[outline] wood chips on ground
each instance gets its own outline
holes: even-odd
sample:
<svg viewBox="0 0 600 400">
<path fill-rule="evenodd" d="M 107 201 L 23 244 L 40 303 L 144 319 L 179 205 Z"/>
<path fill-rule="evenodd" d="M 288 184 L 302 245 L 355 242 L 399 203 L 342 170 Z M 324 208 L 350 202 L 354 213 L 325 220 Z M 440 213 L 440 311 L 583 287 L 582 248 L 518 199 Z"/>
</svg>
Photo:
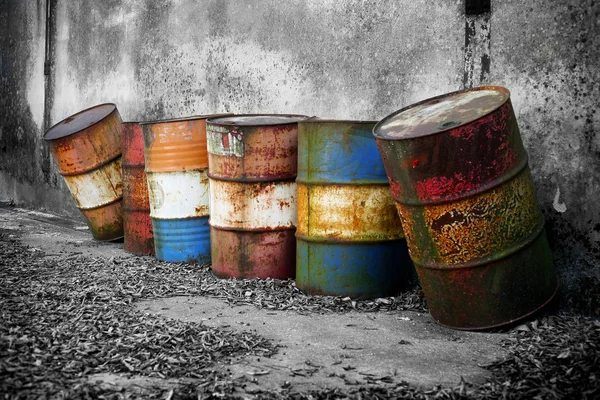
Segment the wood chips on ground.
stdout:
<svg viewBox="0 0 600 400">
<path fill-rule="evenodd" d="M 304 295 L 291 280 L 220 280 L 212 275 L 208 266 L 164 263 L 149 257 L 116 258 L 93 258 L 75 255 L 60 258 L 47 256 L 41 251 L 21 245 L 11 231 L 0 231 L 0 398 L 12 399 L 39 398 L 43 399 L 90 398 L 117 399 L 140 398 L 180 399 L 184 398 L 345 399 L 385 399 L 389 398 L 442 399 L 501 398 L 512 399 L 599 398 L 600 322 L 596 319 L 564 314 L 546 316 L 513 329 L 505 344 L 510 355 L 486 367 L 494 374 L 485 384 L 475 387 L 464 381 L 454 388 L 417 389 L 406 384 L 349 385 L 347 389 L 326 389 L 308 392 L 297 392 L 284 383 L 279 391 L 258 391 L 239 395 L 239 383 L 212 367 L 246 355 L 268 357 L 278 351 L 277 346 L 254 333 L 207 327 L 202 324 L 167 319 L 137 310 L 131 304 L 137 300 L 180 295 L 209 296 L 223 299 L 233 306 L 244 304 L 266 309 L 287 310 L 304 313 L 377 312 L 402 310 L 427 311 L 422 293 L 417 287 L 396 297 L 356 301 L 346 298 Z M 155 386 L 125 386 L 91 383 L 89 377 L 104 373 L 149 377 L 160 383 Z"/>
</svg>

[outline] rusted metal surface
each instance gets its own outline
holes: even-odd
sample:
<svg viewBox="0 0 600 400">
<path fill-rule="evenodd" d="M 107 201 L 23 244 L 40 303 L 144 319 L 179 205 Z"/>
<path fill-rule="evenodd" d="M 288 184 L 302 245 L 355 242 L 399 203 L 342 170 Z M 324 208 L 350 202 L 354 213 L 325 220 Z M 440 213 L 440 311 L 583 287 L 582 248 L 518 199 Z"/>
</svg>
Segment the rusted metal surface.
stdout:
<svg viewBox="0 0 600 400">
<path fill-rule="evenodd" d="M 461 329 L 483 329 L 511 323 L 528 315 L 545 305 L 555 294 L 558 283 L 544 231 L 544 220 L 539 208 L 524 149 L 508 91 L 500 87 L 483 87 L 433 98 L 403 109 L 385 118 L 373 129 L 383 159 L 414 263 L 432 315 L 439 323 Z"/>
<path fill-rule="evenodd" d="M 296 224 L 296 185 L 294 181 L 241 182 L 229 181 L 211 180 L 211 201 L 212 207 L 211 226 L 248 231 L 259 231 L 265 228 L 274 229 L 294 229 Z"/>
<path fill-rule="evenodd" d="M 269 278 L 282 279 L 293 278 L 295 274 L 295 253 L 296 249 L 294 233 L 294 229 L 266 231 L 233 231 L 210 226 L 210 232 L 212 252 L 212 269 L 214 274 L 221 278 L 241 277 L 246 278 Z"/>
<path fill-rule="evenodd" d="M 298 187 L 296 281 L 299 288 L 311 294 L 350 296 L 356 298 L 378 297 L 392 295 L 402 289 L 410 275 L 411 265 L 397 212 L 390 191 L 384 167 L 371 131 L 376 122 L 309 119 L 299 122 L 298 151 L 299 155 L 297 183 Z"/>
<path fill-rule="evenodd" d="M 206 119 L 216 115 L 205 115 L 170 120 L 142 122 L 145 156 L 145 169 L 147 177 L 149 193 L 150 213 L 153 228 L 156 257 L 164 261 L 204 263 L 210 262 L 210 237 L 208 227 L 209 209 L 209 182 L 206 174 L 208 167 L 206 135 Z"/>
<path fill-rule="evenodd" d="M 124 236 L 124 250 L 131 253 L 142 255 L 154 255 L 154 243 L 147 185 L 147 178 L 144 170 L 145 166 L 144 150 L 142 129 L 138 122 L 123 122 L 122 127 L 123 149 L 123 161 L 122 165 L 123 175 L 123 214 Z"/>
<path fill-rule="evenodd" d="M 45 132 L 44 139 L 49 141 L 50 148 L 59 170 L 73 197 L 76 205 L 82 213 L 95 239 L 100 240 L 113 240 L 123 237 L 121 152 L 122 148 L 121 129 L 121 119 L 115 104 L 101 104 L 73 115 L 56 124 Z"/>
<path fill-rule="evenodd" d="M 238 277 L 247 278 L 293 278 L 295 273 L 295 254 L 296 188 L 295 179 L 297 171 L 297 122 L 307 117 L 296 115 L 241 115 L 209 119 L 207 126 L 209 172 L 212 206 L 210 223 L 212 262 L 213 273 L 222 278 Z"/>
</svg>

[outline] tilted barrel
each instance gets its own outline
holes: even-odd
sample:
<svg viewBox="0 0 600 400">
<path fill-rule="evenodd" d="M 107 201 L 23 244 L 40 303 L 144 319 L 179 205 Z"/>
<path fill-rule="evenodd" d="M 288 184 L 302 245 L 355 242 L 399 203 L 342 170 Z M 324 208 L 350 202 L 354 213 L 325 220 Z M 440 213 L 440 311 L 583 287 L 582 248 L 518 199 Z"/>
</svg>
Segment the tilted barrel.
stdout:
<svg viewBox="0 0 600 400">
<path fill-rule="evenodd" d="M 210 221 L 212 257 L 212 270 L 218 277 L 267 278 L 293 278 L 295 274 L 296 179 L 297 169 L 297 122 L 307 117 L 295 115 L 241 115 L 209 119 L 207 124 L 209 171 L 212 207 Z"/>
<path fill-rule="evenodd" d="M 195 116 L 184 118 L 142 123 L 145 154 L 145 169 L 147 177 L 156 256 L 159 260 L 174 262 L 210 263 L 210 236 L 208 222 L 210 212 L 209 201 L 209 184 L 207 176 L 208 166 L 206 136 L 206 119 L 210 116 Z"/>
<path fill-rule="evenodd" d="M 122 127 L 123 149 L 123 214 L 124 236 L 124 251 L 140 255 L 154 255 L 154 241 L 150 211 L 147 180 L 145 172 L 144 146 L 142 128 L 138 122 L 123 122 Z"/>
<path fill-rule="evenodd" d="M 482 87 L 432 98 L 402 109 L 382 120 L 374 130 L 408 242 L 410 252 L 432 316 L 442 324 L 461 329 L 483 329 L 510 323 L 534 312 L 549 302 L 556 292 L 558 284 L 528 164 L 508 90 L 500 87 Z"/>
<path fill-rule="evenodd" d="M 122 202 L 122 178 L 121 163 L 122 159 L 121 118 L 115 104 L 102 104 L 84 110 L 61 121 L 47 130 L 43 137 L 49 144 L 60 173 L 69 189 L 77 206 L 83 215 L 95 239 L 100 240 L 115 240 L 123 237 Z"/>
<path fill-rule="evenodd" d="M 298 186 L 296 283 L 299 288 L 308 293 L 325 295 L 348 296 L 355 298 L 373 298 L 393 295 L 406 286 L 412 268 L 397 211 L 391 195 L 385 170 L 372 133 L 375 122 L 323 120 L 313 118 L 298 122 L 298 175 L 296 181 Z"/>
</svg>

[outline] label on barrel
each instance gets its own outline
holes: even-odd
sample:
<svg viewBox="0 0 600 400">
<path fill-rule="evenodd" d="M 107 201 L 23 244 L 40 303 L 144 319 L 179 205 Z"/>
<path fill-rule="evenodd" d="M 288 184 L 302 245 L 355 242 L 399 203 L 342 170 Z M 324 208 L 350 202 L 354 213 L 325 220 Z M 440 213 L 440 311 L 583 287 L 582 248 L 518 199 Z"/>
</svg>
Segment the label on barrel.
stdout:
<svg viewBox="0 0 600 400">
<path fill-rule="evenodd" d="M 244 150 L 243 133 L 238 131 L 237 127 L 233 127 L 230 129 L 219 126 L 209 125 L 207 128 L 207 142 L 208 152 L 214 155 L 244 157 Z"/>
</svg>

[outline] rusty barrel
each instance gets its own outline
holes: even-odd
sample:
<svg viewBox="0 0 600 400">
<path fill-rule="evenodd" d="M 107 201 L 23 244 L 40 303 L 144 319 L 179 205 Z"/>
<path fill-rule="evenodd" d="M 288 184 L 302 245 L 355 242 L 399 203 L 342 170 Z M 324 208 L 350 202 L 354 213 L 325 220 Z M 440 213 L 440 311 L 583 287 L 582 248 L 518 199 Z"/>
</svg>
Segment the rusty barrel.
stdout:
<svg viewBox="0 0 600 400">
<path fill-rule="evenodd" d="M 240 115 L 209 119 L 207 125 L 208 152 L 212 210 L 210 222 L 212 257 L 212 270 L 218 276 L 224 278 L 236 277 L 243 278 L 293 278 L 295 274 L 296 179 L 297 169 L 297 122 L 307 117 L 296 115 Z"/>
<path fill-rule="evenodd" d="M 48 141 L 59 171 L 70 191 L 77 206 L 83 215 L 95 239 L 100 240 L 115 240 L 123 237 L 122 202 L 122 174 L 121 167 L 122 157 L 121 118 L 115 104 L 102 104 L 84 110 L 57 123 L 46 131 L 43 138 Z"/>
<path fill-rule="evenodd" d="M 150 214 L 152 222 L 156 257 L 161 260 L 171 262 L 210 263 L 210 236 L 208 222 L 210 209 L 209 204 L 209 185 L 207 175 L 208 166 L 206 136 L 206 116 L 191 117 L 141 123 L 143 131 L 145 158 L 145 169 L 147 177 L 150 203 Z"/>
<path fill-rule="evenodd" d="M 556 292 L 558 283 L 544 229 L 544 219 L 539 209 L 527 158 L 507 89 L 500 87 L 481 87 L 428 99 L 395 112 L 376 125 L 374 131 L 401 219 L 411 255 L 432 316 L 441 324 L 460 329 L 484 329 L 511 323 L 533 313 L 549 302 Z"/>
<path fill-rule="evenodd" d="M 124 122 L 122 126 L 123 156 L 122 168 L 123 172 L 123 215 L 124 237 L 124 251 L 140 255 L 154 255 L 154 242 L 147 185 L 147 180 L 145 172 L 144 146 L 142 128 L 138 122 Z"/>
<path fill-rule="evenodd" d="M 391 195 L 385 170 L 372 133 L 375 122 L 361 121 L 323 120 L 312 118 L 298 123 L 297 230 L 296 283 L 299 288 L 310 294 L 345 296 L 356 298 L 369 298 L 389 296 L 399 292 L 406 284 L 412 268 L 397 211 Z"/>
</svg>

